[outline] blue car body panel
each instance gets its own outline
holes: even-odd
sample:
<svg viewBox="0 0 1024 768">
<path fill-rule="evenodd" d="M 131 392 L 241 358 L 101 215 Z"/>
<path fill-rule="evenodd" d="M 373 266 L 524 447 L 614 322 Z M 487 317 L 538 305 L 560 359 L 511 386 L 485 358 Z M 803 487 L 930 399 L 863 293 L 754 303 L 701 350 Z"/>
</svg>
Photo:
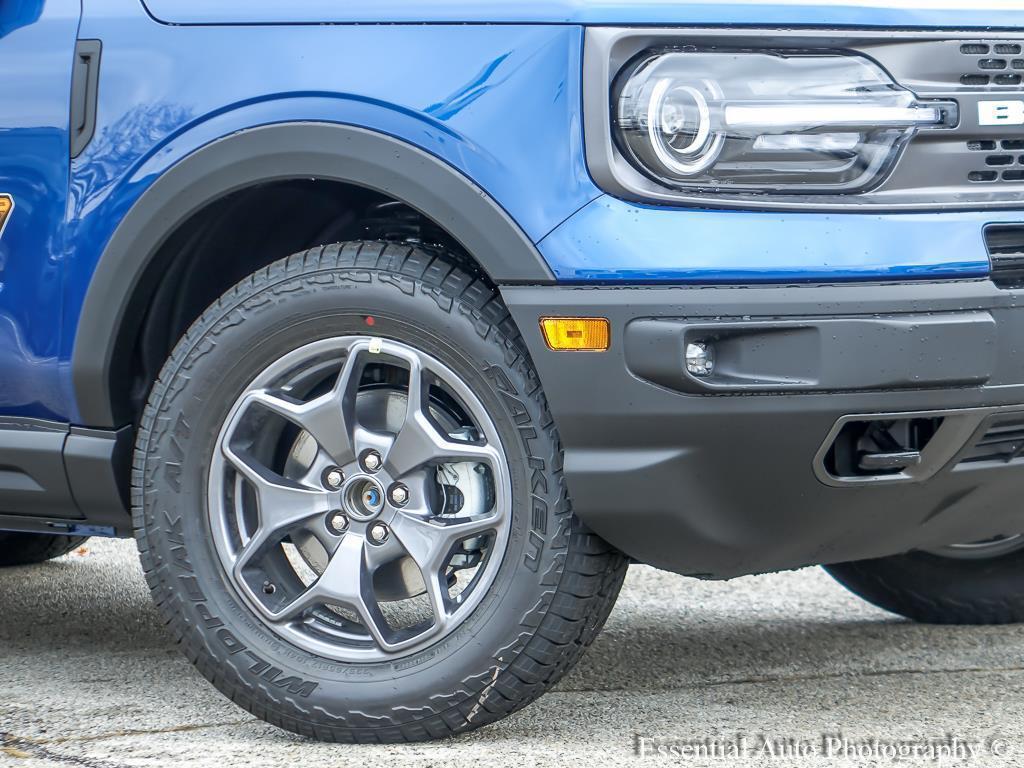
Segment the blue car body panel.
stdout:
<svg viewBox="0 0 1024 768">
<path fill-rule="evenodd" d="M 1024 10 L 994 3 L 963 9 L 942 0 L 891 8 L 889 3 L 722 2 L 718 3 L 567 1 L 551 3 L 273 2 L 232 3 L 172 0 L 85 0 L 81 17 L 76 0 L 40 0 L 0 6 L 0 60 L 4 65 L 0 119 L 1 191 L 13 194 L 17 204 L 0 247 L 0 413 L 79 423 L 70 369 L 77 325 L 94 270 L 120 221 L 160 176 L 203 146 L 248 128 L 284 122 L 319 121 L 358 126 L 397 138 L 443 159 L 490 195 L 538 247 L 560 280 L 723 283 L 983 277 L 989 268 L 980 229 L 988 222 L 1015 220 L 1011 214 L 782 214 L 674 209 L 631 204 L 604 195 L 587 173 L 583 146 L 581 91 L 583 33 L 585 24 L 643 24 L 989 27 L 1024 27 Z M 68 96 L 75 37 L 103 40 L 96 135 L 80 157 L 68 162 Z"/>
<path fill-rule="evenodd" d="M 526 0 L 522 2 L 480 2 L 476 0 L 445 0 L 428 4 L 415 0 L 363 0 L 340 3 L 335 0 L 301 0 L 285 3 L 269 0 L 253 0 L 243 5 L 225 0 L 144 0 L 155 19 L 174 24 L 363 23 L 526 23 L 603 25 L 715 25 L 782 24 L 787 25 L 921 27 L 980 27 L 1017 26 L 1024 23 L 1024 10 L 1010 2 L 996 0 L 968 5 L 957 0 L 924 0 L 899 3 L 888 0 L 868 0 L 856 3 L 845 0 L 727 0 L 723 2 L 681 2 L 677 0 Z"/>
<path fill-rule="evenodd" d="M 122 0 L 85 12 L 81 37 L 102 37 L 104 46 L 96 137 L 71 169 L 71 209 L 67 224 L 76 246 L 67 266 L 66 314 L 60 358 L 70 360 L 76 324 L 93 270 L 119 221 L 153 182 L 183 157 L 222 137 L 256 126 L 299 121 L 335 122 L 368 128 L 406 141 L 449 162 L 498 201 L 531 239 L 538 240 L 573 213 L 601 194 L 586 173 L 579 122 L 581 30 L 575 27 L 391 27 L 172 27 L 153 22 L 133 0 Z M 213 83 L 209 72 L 220 73 Z"/>
<path fill-rule="evenodd" d="M 678 209 L 634 204 L 605 195 L 584 208 L 540 242 L 541 251 L 558 279 L 568 282 L 770 283 L 831 282 L 859 279 L 969 278 L 986 276 L 990 266 L 982 231 L 987 224 L 1020 221 L 1020 217 L 998 213 L 886 214 L 744 212 Z"/>
<path fill-rule="evenodd" d="M 69 166 L 68 120 L 72 57 L 79 22 L 80 0 L 52 0 L 46 3 L 13 3 L 0 6 L 0 109 L 0 193 L 9 194 L 16 203 L 0 239 L 0 413 L 46 417 L 67 417 L 71 395 L 66 377 L 60 376 L 60 334 L 67 246 L 64 239 Z"/>
</svg>

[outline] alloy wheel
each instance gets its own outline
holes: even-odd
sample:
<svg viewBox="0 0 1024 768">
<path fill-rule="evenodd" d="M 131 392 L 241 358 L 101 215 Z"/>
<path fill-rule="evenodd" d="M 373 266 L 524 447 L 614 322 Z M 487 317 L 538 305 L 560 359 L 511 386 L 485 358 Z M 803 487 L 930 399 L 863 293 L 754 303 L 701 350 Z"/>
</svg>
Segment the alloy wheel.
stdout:
<svg viewBox="0 0 1024 768">
<path fill-rule="evenodd" d="M 508 540 L 511 493 L 508 470 L 496 428 L 479 399 L 450 367 L 409 345 L 365 335 L 315 341 L 282 357 L 259 374 L 236 400 L 219 434 L 210 468 L 207 503 L 211 530 L 228 582 L 274 633 L 304 649 L 339 661 L 380 661 L 415 652 L 453 632 L 480 603 L 494 579 Z"/>
</svg>

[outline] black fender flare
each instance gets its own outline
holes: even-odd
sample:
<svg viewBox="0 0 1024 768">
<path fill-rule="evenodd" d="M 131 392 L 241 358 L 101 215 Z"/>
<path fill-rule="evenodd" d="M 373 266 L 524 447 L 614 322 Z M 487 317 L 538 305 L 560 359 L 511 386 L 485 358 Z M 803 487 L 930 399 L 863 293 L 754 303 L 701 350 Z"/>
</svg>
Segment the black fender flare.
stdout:
<svg viewBox="0 0 1024 768">
<path fill-rule="evenodd" d="M 258 183 L 295 178 L 315 178 L 350 183 L 369 188 L 405 202 L 447 230 L 477 261 L 495 284 L 538 284 L 554 282 L 554 276 L 533 243 L 499 204 L 465 175 L 436 156 L 389 135 L 349 125 L 317 122 L 294 122 L 257 127 L 226 136 L 191 153 L 162 174 L 133 205 L 118 226 L 99 259 L 86 293 L 77 327 L 72 354 L 72 379 L 81 423 L 97 428 L 114 428 L 127 423 L 132 416 L 113 384 L 116 375 L 127 375 L 131 330 L 145 311 L 156 280 L 146 274 L 157 251 L 180 224 L 207 205 L 232 192 Z"/>
</svg>

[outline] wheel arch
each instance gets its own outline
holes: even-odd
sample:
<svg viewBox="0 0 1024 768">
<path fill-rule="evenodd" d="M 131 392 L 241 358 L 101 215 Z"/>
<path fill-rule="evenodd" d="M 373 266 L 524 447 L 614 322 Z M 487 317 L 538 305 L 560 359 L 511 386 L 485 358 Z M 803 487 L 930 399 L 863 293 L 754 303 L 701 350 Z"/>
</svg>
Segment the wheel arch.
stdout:
<svg viewBox="0 0 1024 768">
<path fill-rule="evenodd" d="M 91 277 L 76 330 L 72 355 L 72 380 L 81 423 L 94 427 L 119 427 L 132 419 L 128 395 L 117 382 L 129 366 L 138 325 L 159 283 L 162 271 L 153 262 L 162 245 L 192 216 L 231 193 L 259 184 L 290 179 L 313 179 L 348 183 L 385 194 L 421 212 L 460 243 L 495 284 L 534 284 L 554 282 L 554 276 L 530 239 L 497 202 L 461 172 L 429 153 L 386 134 L 352 126 L 318 122 L 271 124 L 242 131 L 205 145 L 174 165 L 152 184 L 118 224 Z"/>
</svg>

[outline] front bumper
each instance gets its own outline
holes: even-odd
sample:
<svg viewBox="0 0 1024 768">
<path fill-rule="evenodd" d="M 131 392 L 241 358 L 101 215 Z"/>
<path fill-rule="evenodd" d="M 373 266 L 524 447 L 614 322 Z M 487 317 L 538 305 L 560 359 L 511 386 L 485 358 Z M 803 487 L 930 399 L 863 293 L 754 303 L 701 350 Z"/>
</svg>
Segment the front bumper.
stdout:
<svg viewBox="0 0 1024 768">
<path fill-rule="evenodd" d="M 529 347 L 565 448 L 565 475 L 577 514 L 598 533 L 636 559 L 665 569 L 716 578 L 864 558 L 1024 531 L 1024 460 L 1012 456 L 1015 424 L 1024 425 L 1024 292 L 1001 290 L 988 280 L 765 287 L 507 287 L 501 291 Z M 912 466 L 847 476 L 835 467 L 833 444 L 848 424 L 878 421 L 913 421 L 934 426 Z M 551 352 L 540 335 L 538 319 L 550 315 L 606 316 L 612 323 L 612 348 L 606 353 Z M 720 347 L 720 363 L 714 376 L 702 380 L 686 374 L 682 358 L 684 343 L 700 338 Z M 994 459 L 981 449 L 994 434 L 1002 441 Z"/>
</svg>

